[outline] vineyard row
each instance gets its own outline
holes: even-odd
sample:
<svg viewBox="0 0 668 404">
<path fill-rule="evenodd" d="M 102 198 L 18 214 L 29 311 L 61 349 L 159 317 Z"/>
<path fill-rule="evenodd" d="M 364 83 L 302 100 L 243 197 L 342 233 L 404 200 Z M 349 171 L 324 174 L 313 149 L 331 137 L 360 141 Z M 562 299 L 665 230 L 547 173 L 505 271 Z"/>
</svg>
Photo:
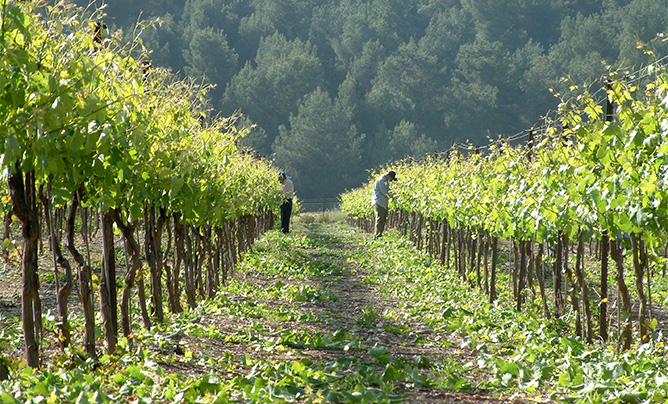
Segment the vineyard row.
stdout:
<svg viewBox="0 0 668 404">
<path fill-rule="evenodd" d="M 512 294 L 517 310 L 522 310 L 532 296 L 540 296 L 542 312 L 548 317 L 570 314 L 575 318 L 575 333 L 591 342 L 596 339 L 609 340 L 609 306 L 614 301 L 620 309 L 618 322 L 621 345 L 626 350 L 632 346 L 635 320 L 640 342 L 648 342 L 657 324 L 650 311 L 651 295 L 650 271 L 665 268 L 666 229 L 668 224 L 668 76 L 664 67 L 654 64 L 648 67 L 643 81 L 622 79 L 620 73 L 612 73 L 602 102 L 586 88 L 572 87 L 577 96 L 561 100 L 558 120 L 546 123 L 547 129 L 525 144 L 514 146 L 502 141 L 494 143 L 485 155 L 472 148 L 468 154 L 454 150 L 447 154 L 418 161 L 400 161 L 383 168 L 398 172 L 401 180 L 392 183 L 391 224 L 458 272 L 462 278 L 484 289 L 492 302 L 498 297 L 496 284 L 499 245 L 506 239 L 509 243 L 513 263 L 510 267 Z M 373 177 L 366 185 L 342 195 L 342 208 L 354 223 L 367 228 L 373 219 L 370 199 Z M 586 264 L 585 247 L 587 243 L 596 245 L 595 264 Z M 609 293 L 609 277 L 616 285 L 616 294 Z M 598 330 L 595 334 L 593 322 L 598 312 Z M 637 300 L 637 312 L 632 314 L 633 300 Z M 630 273 L 634 289 L 627 286 Z M 537 281 L 540 295 L 534 290 Z"/>
<path fill-rule="evenodd" d="M 21 226 L 21 240 L 13 244 L 6 232 L 3 247 L 22 244 L 19 257 L 23 269 L 22 316 L 27 365 L 39 367 L 42 330 L 42 304 L 39 291 L 39 241 L 46 237 L 52 252 L 57 290 L 59 337 L 63 347 L 71 346 L 68 298 L 76 288 L 83 307 L 85 322 L 84 348 L 88 354 L 95 357 L 95 319 L 94 262 L 101 262 L 98 296 L 107 351 L 114 352 L 120 329 L 125 337 L 132 334 L 130 300 L 136 288 L 144 326 L 164 320 L 164 299 L 172 312 L 180 312 L 182 297 L 193 308 L 199 299 L 213 294 L 243 250 L 248 250 L 253 239 L 273 225 L 273 213 L 279 206 L 277 171 L 269 162 L 237 149 L 237 140 L 246 133 L 236 127 L 237 117 L 208 116 L 207 88 L 152 66 L 139 41 L 144 26 L 138 26 L 134 42 L 126 46 L 115 36 L 108 36 L 99 11 L 89 12 L 64 3 L 46 7 L 35 2 L 2 2 L 0 10 L 0 159 L 4 187 L 0 187 L 0 198 L 5 205 L 5 215 Z M 97 212 L 103 244 L 102 256 L 91 258 L 88 245 L 90 212 Z M 113 232 L 120 231 L 126 246 L 128 265 L 121 282 L 117 273 Z M 86 249 L 81 252 L 75 245 L 75 227 L 82 227 Z M 145 268 L 149 274 L 149 286 L 145 287 Z M 143 246 L 137 234 L 144 234 Z"/>
</svg>

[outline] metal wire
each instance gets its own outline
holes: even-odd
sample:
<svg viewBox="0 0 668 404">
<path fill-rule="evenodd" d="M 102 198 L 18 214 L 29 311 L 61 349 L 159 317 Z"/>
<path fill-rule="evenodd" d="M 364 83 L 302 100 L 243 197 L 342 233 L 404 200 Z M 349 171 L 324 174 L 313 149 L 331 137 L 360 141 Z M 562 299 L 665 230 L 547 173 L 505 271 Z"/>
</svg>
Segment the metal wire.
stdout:
<svg viewBox="0 0 668 404">
<path fill-rule="evenodd" d="M 546 133 L 549 128 L 554 127 L 547 122 L 547 118 L 551 111 L 543 117 L 541 126 L 534 126 L 530 129 L 524 129 L 512 135 L 494 140 L 485 145 L 477 146 L 470 144 L 457 142 L 452 144 L 451 148 L 445 151 L 435 153 L 436 156 L 446 156 L 452 151 L 460 150 L 465 151 L 474 151 L 478 152 L 484 150 L 489 149 L 496 145 L 505 144 L 525 139 L 533 133 L 534 136 Z M 627 83 L 632 84 L 641 80 L 651 75 L 650 67 L 654 66 L 661 69 L 668 67 L 668 54 L 651 64 L 641 68 L 623 78 Z M 606 90 L 606 86 L 601 86 L 598 90 L 591 94 L 592 98 L 601 92 Z M 662 64 L 665 60 L 667 63 Z"/>
</svg>

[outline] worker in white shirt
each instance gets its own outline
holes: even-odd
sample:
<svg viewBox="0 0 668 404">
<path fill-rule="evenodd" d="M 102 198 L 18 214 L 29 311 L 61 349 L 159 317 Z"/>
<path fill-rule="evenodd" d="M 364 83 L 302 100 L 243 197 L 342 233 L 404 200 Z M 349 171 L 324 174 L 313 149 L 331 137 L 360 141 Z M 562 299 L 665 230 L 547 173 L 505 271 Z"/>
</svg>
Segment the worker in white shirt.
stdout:
<svg viewBox="0 0 668 404">
<path fill-rule="evenodd" d="M 374 238 L 382 237 L 387 218 L 389 202 L 389 185 L 388 183 L 396 179 L 396 174 L 394 171 L 390 171 L 378 177 L 374 183 L 372 195 L 372 204 L 374 211 L 374 215 L 375 229 Z"/>
</svg>

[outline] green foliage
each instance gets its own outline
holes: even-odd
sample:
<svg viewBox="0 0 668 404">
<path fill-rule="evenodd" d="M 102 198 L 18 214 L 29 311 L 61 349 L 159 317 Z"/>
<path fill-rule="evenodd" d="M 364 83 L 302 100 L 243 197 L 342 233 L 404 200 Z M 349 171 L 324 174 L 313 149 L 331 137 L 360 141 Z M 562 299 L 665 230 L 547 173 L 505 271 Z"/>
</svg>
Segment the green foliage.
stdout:
<svg viewBox="0 0 668 404">
<path fill-rule="evenodd" d="M 662 371 L 666 346 L 661 341 L 636 347 L 633 352 L 618 353 L 613 346 L 588 345 L 578 338 L 566 334 L 562 320 L 545 320 L 536 312 L 517 313 L 513 310 L 503 309 L 504 303 L 491 306 L 460 282 L 456 274 L 434 267 L 426 257 L 390 234 L 387 242 L 366 244 L 371 257 L 384 257 L 380 260 L 372 258 L 365 264 L 377 268 L 377 275 L 385 285 L 397 285 L 388 291 L 400 297 L 416 318 L 422 318 L 434 328 L 467 335 L 465 345 L 478 353 L 475 363 L 454 363 L 447 360 L 433 364 L 436 371 L 448 369 L 447 374 L 436 379 L 449 389 L 467 390 L 472 387 L 466 379 L 460 376 L 476 366 L 494 372 L 495 378 L 480 387 L 508 390 L 519 388 L 529 393 L 553 391 L 553 398 L 560 401 L 605 403 L 610 402 L 662 402 L 666 396 L 665 378 Z M 416 283 L 407 289 L 404 282 Z"/>
<path fill-rule="evenodd" d="M 308 235 L 268 233 L 252 255 L 261 266 L 255 270 L 247 260 L 243 268 L 247 275 L 270 269 L 261 262 L 261 256 L 289 259 L 289 249 L 320 250 L 321 255 L 350 260 L 369 271 L 370 277 L 385 286 L 385 292 L 399 303 L 395 313 L 429 331 L 416 336 L 412 343 L 453 348 L 446 356 L 398 355 L 405 347 L 374 342 L 348 330 L 314 330 L 308 325 L 331 322 L 330 313 L 316 319 L 288 302 L 301 292 L 285 279 L 265 288 L 250 288 L 242 281 L 230 283 L 217 297 L 148 330 L 120 340 L 117 354 L 100 356 L 99 361 L 85 360 L 75 352 L 64 352 L 48 370 L 33 370 L 10 360 L 11 379 L 0 382 L 0 396 L 3 402 L 125 402 L 134 400 L 140 402 L 182 401 L 187 402 L 249 402 L 334 401 L 350 403 L 403 402 L 407 399 L 398 393 L 402 386 L 440 394 L 444 392 L 497 392 L 506 396 L 522 394 L 544 401 L 549 397 L 558 402 L 601 403 L 624 402 L 664 402 L 668 394 L 666 375 L 666 345 L 658 340 L 621 355 L 613 346 L 589 345 L 567 333 L 563 320 L 544 320 L 534 312 L 517 313 L 506 296 L 492 306 L 460 280 L 457 274 L 436 264 L 433 259 L 418 251 L 409 241 L 391 232 L 381 241 L 371 241 L 337 222 L 308 221 Z M 5 325 L 0 334 L 0 348 L 11 351 L 18 342 L 19 323 Z M 230 343 L 245 348 L 221 354 L 194 348 L 187 341 L 206 341 L 209 345 Z M 387 321 L 391 316 L 370 305 L 355 315 L 362 322 Z M 268 298 L 284 300 L 288 317 L 276 317 L 258 301 Z M 317 351 L 332 353 L 336 359 L 318 361 L 298 356 L 302 352 Z M 223 330 L 215 324 L 218 318 L 231 318 L 244 324 L 236 329 Z M 328 248 L 336 244 L 347 244 L 348 250 Z M 266 352 L 282 359 L 268 359 L 257 352 Z M 201 372 L 174 371 L 194 367 Z M 459 355 L 462 351 L 476 354 Z"/>
<path fill-rule="evenodd" d="M 439 61 L 426 49 L 419 47 L 415 40 L 402 45 L 392 54 L 387 57 L 378 67 L 378 72 L 372 83 L 372 87 L 367 96 L 367 101 L 370 107 L 381 118 L 384 127 L 394 127 L 404 120 L 420 124 L 420 128 L 427 131 L 435 137 L 436 129 L 442 127 L 443 102 L 447 79 L 439 70 Z M 386 138 L 384 133 L 379 133 L 376 142 L 377 147 L 382 147 L 382 143 Z M 387 161 L 387 155 L 380 163 Z"/>
<path fill-rule="evenodd" d="M 660 182 L 666 166 L 666 136 L 659 123 L 666 119 L 665 99 L 667 75 L 663 69 L 654 67 L 647 71 L 653 76 L 641 85 L 619 81 L 610 87 L 608 95 L 617 105 L 617 122 L 604 121 L 600 104 L 585 90 L 577 99 L 565 101 L 562 105 L 563 126 L 571 128 L 563 134 L 556 134 L 556 128 L 548 128 L 534 148 L 494 146 L 488 155 L 451 153 L 447 160 L 436 158 L 418 162 L 396 163 L 390 167 L 400 173 L 402 180 L 392 184 L 393 205 L 409 212 L 416 211 L 436 220 L 446 219 L 453 227 L 487 230 L 496 235 L 537 241 L 554 240 L 561 229 L 572 238 L 580 228 L 590 235 L 606 230 L 611 234 L 632 232 L 643 237 L 647 244 L 656 249 L 668 219 L 660 207 L 666 205 L 666 195 Z M 344 194 L 342 209 L 351 215 L 370 217 L 371 211 L 368 201 L 371 183 L 371 179 L 366 187 Z M 571 138 L 568 142 L 558 141 L 556 136 Z"/>
<path fill-rule="evenodd" d="M 245 255 L 239 270 L 246 271 L 252 274 L 258 272 L 270 277 L 293 279 L 320 278 L 343 275 L 346 270 L 331 250 L 325 247 L 325 243 L 333 241 L 326 239 L 320 239 L 321 236 L 307 237 L 291 233 L 287 235 L 283 235 L 276 233 L 268 233 L 265 240 L 259 241 L 256 248 L 258 253 Z M 314 249 L 306 254 L 301 248 Z"/>
<path fill-rule="evenodd" d="M 415 131 L 445 148 L 454 142 L 488 143 L 488 136 L 513 134 L 530 127 L 549 111 L 557 109 L 558 102 L 548 90 L 566 94 L 571 84 L 559 80 L 566 75 L 578 83 L 591 82 L 606 72 L 606 66 L 637 68 L 645 63 L 643 51 L 637 47 L 638 41 L 647 44 L 657 56 L 668 53 L 668 42 L 654 39 L 668 26 L 664 0 L 603 1 L 575 0 L 542 1 L 534 0 L 497 2 L 486 0 L 401 2 L 396 0 L 296 1 L 187 0 L 136 5 L 123 1 L 106 6 L 107 20 L 125 31 L 124 37 L 132 41 L 141 8 L 143 18 L 159 17 L 160 22 L 141 36 L 155 63 L 217 85 L 207 96 L 227 116 L 240 109 L 267 137 L 247 139 L 244 143 L 267 155 L 284 141 L 278 139 L 280 126 L 291 132 L 292 118 L 298 116 L 303 98 L 320 87 L 352 113 L 349 121 L 366 140 L 361 146 L 362 160 L 355 153 L 339 165 L 361 173 L 397 157 L 381 149 L 388 133 L 403 120 L 415 125 Z M 338 183 L 323 191 L 312 187 L 310 175 L 320 166 L 305 158 L 294 162 L 290 172 L 307 183 L 296 184 L 306 198 L 335 194 Z M 347 140 L 347 132 L 333 134 L 343 145 Z M 305 129 L 308 133 L 319 133 L 317 125 Z M 408 151 L 421 158 L 423 148 Z M 286 162 L 294 159 L 277 155 Z"/>
<path fill-rule="evenodd" d="M 564 100 L 561 107 L 563 133 L 549 127 L 542 139 L 533 148 L 500 146 L 487 155 L 451 153 L 447 160 L 431 159 L 419 162 L 400 162 L 388 167 L 396 170 L 403 179 L 392 184 L 393 206 L 409 212 L 419 212 L 428 218 L 445 219 L 455 228 L 480 229 L 502 237 L 537 241 L 554 240 L 562 230 L 572 239 L 581 228 L 588 237 L 595 237 L 605 230 L 610 234 L 633 233 L 648 245 L 650 264 L 660 267 L 665 263 L 656 252 L 665 244 L 666 216 L 663 207 L 668 202 L 662 181 L 667 165 L 666 128 L 661 126 L 667 115 L 668 75 L 664 67 L 654 65 L 644 71 L 645 81 L 614 80 L 605 95 L 616 105 L 615 121 L 604 120 L 600 103 L 590 92 L 574 86 L 580 92 L 578 98 Z M 401 297 L 413 316 L 423 318 L 432 328 L 467 334 L 466 345 L 480 353 L 476 365 L 493 371 L 495 376 L 488 387 L 498 389 L 520 388 L 530 392 L 554 389 L 553 398 L 570 402 L 662 402 L 666 398 L 662 366 L 666 344 L 658 333 L 650 343 L 632 346 L 631 351 L 619 353 L 613 345 L 590 345 L 566 332 L 572 325 L 573 313 L 556 320 L 540 320 L 538 306 L 532 305 L 521 313 L 503 309 L 511 297 L 503 295 L 495 306 L 488 306 L 484 297 L 472 297 L 476 292 L 454 287 L 456 274 L 437 273 L 426 263 L 405 256 L 395 248 L 395 239 L 370 245 L 385 260 L 379 264 L 372 260 L 367 265 L 378 265 L 379 271 L 372 281 L 386 285 L 389 292 Z M 342 195 L 342 208 L 352 216 L 370 217 L 369 184 Z M 403 287 L 397 279 L 418 283 L 419 295 Z M 661 299 L 665 294 L 665 281 L 658 280 L 656 288 Z M 626 260 L 632 259 L 627 249 Z"/>
<path fill-rule="evenodd" d="M 267 163 L 236 152 L 235 140 L 242 135 L 235 126 L 235 118 L 214 118 L 204 127 L 198 119 L 206 113 L 205 88 L 179 80 L 164 70 L 147 67 L 136 59 L 112 37 L 101 44 L 93 41 L 96 16 L 89 16 L 84 11 L 66 7 L 53 7 L 45 17 L 33 12 L 33 4 L 26 3 L 6 4 L 1 14 L 4 40 L 0 43 L 5 57 L 0 65 L 1 76 L 5 78 L 0 105 L 0 117 L 4 130 L 0 144 L 5 169 L 20 165 L 24 171 L 34 170 L 38 186 L 50 181 L 57 206 L 70 199 L 72 192 L 83 185 L 86 191 L 82 204 L 100 204 L 105 208 L 127 209 L 132 219 L 140 217 L 143 203 L 149 200 L 170 212 L 182 212 L 185 222 L 219 224 L 264 206 L 277 208 L 278 200 L 274 169 Z"/>
<path fill-rule="evenodd" d="M 256 291 L 250 283 L 231 280 L 225 290 L 237 294 L 249 295 L 256 299 L 260 298 L 267 299 L 274 299 L 283 300 L 288 302 L 327 301 L 338 301 L 338 296 L 329 291 L 329 287 L 318 288 L 306 285 L 297 285 L 285 284 L 279 280 L 273 285 L 268 286 L 260 291 Z"/>
<path fill-rule="evenodd" d="M 296 182 L 307 196 L 315 194 L 332 197 L 347 188 L 354 186 L 359 180 L 360 174 L 357 169 L 362 157 L 362 143 L 365 137 L 359 134 L 352 121 L 351 111 L 340 102 L 331 100 L 326 92 L 319 88 L 307 95 L 299 106 L 297 115 L 290 118 L 290 129 L 281 126 L 274 147 L 278 164 L 287 168 Z M 299 167 L 319 167 L 319 169 L 306 172 L 300 171 Z M 326 178 L 334 173 L 336 178 Z M 341 164 L 346 161 L 350 164 Z"/>
<path fill-rule="evenodd" d="M 188 47 L 184 52 L 184 57 L 188 65 L 185 70 L 187 74 L 193 77 L 203 77 L 208 83 L 227 83 L 232 77 L 232 72 L 236 70 L 236 66 L 238 62 L 238 56 L 228 45 L 225 35 L 221 32 L 215 31 L 211 28 L 207 28 L 196 32 L 190 42 Z M 212 96 L 216 99 L 220 98 L 223 90 L 217 88 L 212 91 Z"/>
<path fill-rule="evenodd" d="M 277 33 L 261 39 L 253 65 L 247 62 L 239 73 L 231 80 L 225 91 L 223 98 L 223 111 L 231 113 L 241 108 L 242 112 L 263 127 L 267 132 L 269 145 L 263 146 L 260 150 L 266 153 L 276 137 L 280 125 L 286 122 L 302 98 L 324 84 L 323 70 L 315 48 L 308 41 L 288 40 L 284 35 Z M 271 104 L 272 114 L 262 112 Z"/>
</svg>

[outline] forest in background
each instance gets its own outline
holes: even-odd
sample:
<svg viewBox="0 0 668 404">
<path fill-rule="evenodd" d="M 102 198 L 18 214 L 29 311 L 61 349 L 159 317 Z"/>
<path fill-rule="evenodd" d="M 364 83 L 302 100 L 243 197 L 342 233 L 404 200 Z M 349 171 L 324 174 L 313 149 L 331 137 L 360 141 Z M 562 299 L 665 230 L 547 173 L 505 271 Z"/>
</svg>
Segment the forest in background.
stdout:
<svg viewBox="0 0 668 404">
<path fill-rule="evenodd" d="M 654 38 L 668 31 L 668 0 L 417 0 L 172 0 L 154 1 L 115 0 L 105 6 L 107 28 L 130 39 L 140 33 L 144 45 L 152 51 L 151 63 L 215 85 L 209 94 L 217 114 L 230 115 L 239 109 L 244 115 L 241 125 L 257 125 L 241 142 L 270 158 L 293 178 L 300 198 L 333 197 L 369 178 L 367 171 L 389 161 L 446 150 L 456 142 L 486 145 L 489 138 L 511 135 L 536 125 L 560 103 L 554 92 L 565 98 L 572 83 L 598 85 L 609 68 L 634 70 L 649 63 L 640 42 L 660 56 L 668 54 L 668 43 Z M 77 0 L 78 5 L 88 5 L 87 1 Z M 90 7 L 102 6 L 99 0 Z"/>
</svg>

